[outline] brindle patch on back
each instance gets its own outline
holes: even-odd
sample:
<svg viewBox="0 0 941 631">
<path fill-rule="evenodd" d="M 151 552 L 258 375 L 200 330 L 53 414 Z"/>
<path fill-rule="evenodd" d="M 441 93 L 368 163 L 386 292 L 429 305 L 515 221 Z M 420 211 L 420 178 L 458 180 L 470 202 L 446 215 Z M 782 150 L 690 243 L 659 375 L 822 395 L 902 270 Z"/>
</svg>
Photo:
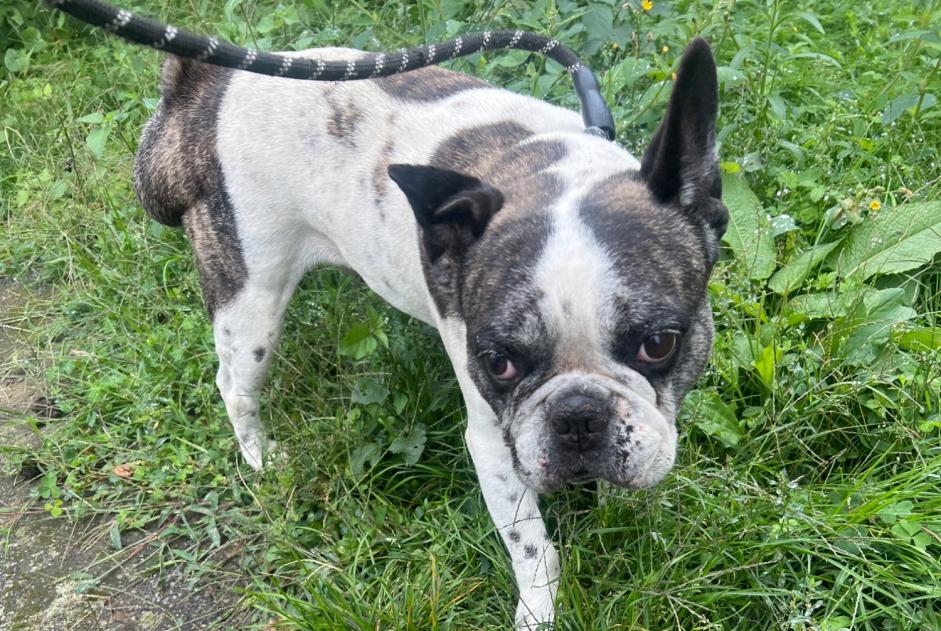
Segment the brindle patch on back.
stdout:
<svg viewBox="0 0 941 631">
<path fill-rule="evenodd" d="M 134 183 L 141 204 L 155 220 L 170 226 L 184 225 L 193 248 L 199 270 L 204 300 L 210 316 L 239 292 L 247 276 L 234 213 L 216 151 L 216 135 L 219 110 L 233 71 L 170 56 L 164 64 L 161 76 L 161 101 L 156 112 L 145 128 L 135 162 Z"/>
<path fill-rule="evenodd" d="M 431 66 L 413 71 L 381 78 L 374 80 L 381 89 L 394 98 L 406 101 L 431 102 L 440 100 L 466 90 L 484 88 L 493 88 L 491 84 L 462 73 L 450 71 L 435 66 Z"/>
<path fill-rule="evenodd" d="M 325 97 L 330 110 L 326 128 L 328 134 L 349 148 L 355 149 L 357 145 L 356 135 L 358 126 L 364 117 L 364 114 L 358 105 L 352 100 L 340 100 L 329 91 Z"/>
<path fill-rule="evenodd" d="M 545 171 L 565 159 L 567 151 L 565 145 L 560 141 L 537 140 L 516 145 L 504 153 L 491 166 L 486 178 L 505 194 L 504 210 L 495 217 L 496 222 L 506 218 L 520 211 L 543 209 L 549 208 L 562 194 L 564 189 L 562 181 L 556 176 Z"/>
<path fill-rule="evenodd" d="M 505 120 L 494 123 L 463 129 L 441 142 L 436 148 L 430 160 L 431 165 L 474 176 L 483 179 L 490 174 L 492 166 L 508 151 L 514 146 L 533 135 L 533 131 L 516 122 Z"/>
<path fill-rule="evenodd" d="M 383 209 L 389 186 L 390 179 L 388 173 L 388 169 L 395 146 L 394 141 L 390 135 L 385 141 L 380 151 L 379 158 L 374 164 L 372 172 L 372 184 L 374 195 L 375 205 L 379 210 L 381 219 L 385 219 L 385 214 Z M 392 118 L 390 115 L 388 123 L 388 127 L 392 127 Z"/>
<path fill-rule="evenodd" d="M 431 164 L 477 177 L 499 189 L 505 196 L 504 207 L 493 219 L 498 222 L 519 210 L 545 209 L 562 193 L 562 183 L 553 175 L 543 172 L 566 157 L 566 147 L 561 141 L 528 141 L 534 135 L 531 130 L 513 121 L 501 121 L 496 123 L 469 128 L 456 133 L 439 144 L 431 159 Z"/>
</svg>

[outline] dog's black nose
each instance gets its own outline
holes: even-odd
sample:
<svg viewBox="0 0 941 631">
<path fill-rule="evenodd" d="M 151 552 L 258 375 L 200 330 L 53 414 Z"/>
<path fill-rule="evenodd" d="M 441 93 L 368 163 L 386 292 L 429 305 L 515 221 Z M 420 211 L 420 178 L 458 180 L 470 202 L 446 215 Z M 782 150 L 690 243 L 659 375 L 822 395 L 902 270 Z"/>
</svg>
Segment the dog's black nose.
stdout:
<svg viewBox="0 0 941 631">
<path fill-rule="evenodd" d="M 561 447 L 568 450 L 585 452 L 598 447 L 606 431 L 609 417 L 611 413 L 609 401 L 584 394 L 573 394 L 555 402 L 549 411 L 549 421 Z"/>
</svg>

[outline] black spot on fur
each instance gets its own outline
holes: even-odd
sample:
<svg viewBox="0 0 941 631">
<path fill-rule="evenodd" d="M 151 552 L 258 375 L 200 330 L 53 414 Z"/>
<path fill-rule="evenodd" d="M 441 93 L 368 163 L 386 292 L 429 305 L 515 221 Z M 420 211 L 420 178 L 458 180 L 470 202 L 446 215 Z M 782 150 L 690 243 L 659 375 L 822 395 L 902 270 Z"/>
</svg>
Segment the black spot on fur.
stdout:
<svg viewBox="0 0 941 631">
<path fill-rule="evenodd" d="M 519 532 L 515 530 L 511 530 L 508 536 L 511 541 L 515 543 L 519 542 L 521 536 Z"/>
<path fill-rule="evenodd" d="M 258 347 L 253 350 L 253 354 L 255 361 L 260 363 L 264 358 L 266 354 L 266 349 L 263 347 Z"/>
<path fill-rule="evenodd" d="M 536 546 L 531 544 L 524 545 L 524 554 L 526 558 L 531 559 L 537 558 L 538 551 Z"/>
<path fill-rule="evenodd" d="M 328 91 L 326 98 L 331 110 L 327 124 L 327 133 L 349 148 L 355 149 L 357 145 L 356 135 L 358 126 L 364 116 L 363 112 L 354 101 L 339 101 Z"/>
<path fill-rule="evenodd" d="M 390 179 L 387 170 L 390 163 L 392 154 L 394 150 L 394 142 L 390 137 L 384 144 L 380 152 L 380 156 L 373 167 L 372 174 L 372 184 L 376 206 L 379 208 L 380 215 L 380 219 L 384 221 L 385 217 L 383 206 L 389 187 Z"/>
<path fill-rule="evenodd" d="M 377 85 L 390 96 L 405 101 L 431 102 L 440 100 L 466 90 L 493 87 L 488 83 L 465 74 L 446 70 L 435 66 L 431 66 L 410 72 L 383 77 L 374 80 Z"/>
</svg>

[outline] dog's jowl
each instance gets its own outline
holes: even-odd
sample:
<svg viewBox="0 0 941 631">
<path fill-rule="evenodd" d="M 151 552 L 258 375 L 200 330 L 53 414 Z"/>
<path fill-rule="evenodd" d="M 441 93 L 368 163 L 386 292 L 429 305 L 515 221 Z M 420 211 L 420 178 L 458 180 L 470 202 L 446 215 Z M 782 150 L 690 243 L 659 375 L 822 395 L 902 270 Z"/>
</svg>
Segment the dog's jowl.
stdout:
<svg viewBox="0 0 941 631">
<path fill-rule="evenodd" d="M 284 310 L 303 273 L 321 263 L 349 267 L 390 304 L 438 328 L 461 387 L 468 411 L 467 442 L 491 514 L 511 556 L 520 591 L 516 622 L 520 629 L 551 621 L 560 563 L 539 514 L 536 495 L 571 481 L 600 479 L 635 489 L 658 483 L 673 465 L 677 438 L 675 412 L 707 362 L 713 331 L 706 284 L 727 222 L 714 146 L 718 84 L 709 45 L 697 39 L 684 53 L 666 114 L 640 162 L 613 143 L 584 133 L 578 114 L 433 67 L 390 78 L 339 83 L 298 82 L 221 69 L 172 58 L 163 66 L 161 103 L 144 132 L 134 176 L 143 207 L 159 222 L 184 226 L 193 247 L 219 359 L 217 382 L 246 461 L 258 469 L 272 449 L 259 418 L 258 395 L 280 334 Z M 350 58 L 356 51 L 326 48 L 297 54 L 323 58 Z"/>
</svg>

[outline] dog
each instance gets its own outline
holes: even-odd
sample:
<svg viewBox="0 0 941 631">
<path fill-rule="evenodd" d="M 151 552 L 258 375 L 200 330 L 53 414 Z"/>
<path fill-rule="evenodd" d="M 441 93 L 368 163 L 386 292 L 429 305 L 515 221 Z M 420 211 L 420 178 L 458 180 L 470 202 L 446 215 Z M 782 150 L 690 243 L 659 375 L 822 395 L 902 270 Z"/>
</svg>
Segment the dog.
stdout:
<svg viewBox="0 0 941 631">
<path fill-rule="evenodd" d="M 640 162 L 613 142 L 585 133 L 577 113 L 498 88 L 470 76 L 433 67 L 380 79 L 321 83 L 272 78 L 169 57 L 161 71 L 161 101 L 144 129 L 135 164 L 135 187 L 142 206 L 157 222 L 183 226 L 193 249 L 219 361 L 217 384 L 246 462 L 258 470 L 275 448 L 259 418 L 258 396 L 280 335 L 285 308 L 303 274 L 322 263 L 349 268 L 391 305 L 438 329 L 467 407 L 466 441 L 487 507 L 511 557 L 519 592 L 515 623 L 522 630 L 553 622 L 560 562 L 542 521 L 536 496 L 570 482 L 598 479 L 635 490 L 656 485 L 673 466 L 677 444 L 676 411 L 708 361 L 714 331 L 707 285 L 727 223 L 715 146 L 718 89 L 715 64 L 708 43 L 696 38 L 681 58 L 667 110 Z M 352 58 L 363 53 L 345 49 L 320 49 L 291 54 L 327 60 Z"/>
</svg>

